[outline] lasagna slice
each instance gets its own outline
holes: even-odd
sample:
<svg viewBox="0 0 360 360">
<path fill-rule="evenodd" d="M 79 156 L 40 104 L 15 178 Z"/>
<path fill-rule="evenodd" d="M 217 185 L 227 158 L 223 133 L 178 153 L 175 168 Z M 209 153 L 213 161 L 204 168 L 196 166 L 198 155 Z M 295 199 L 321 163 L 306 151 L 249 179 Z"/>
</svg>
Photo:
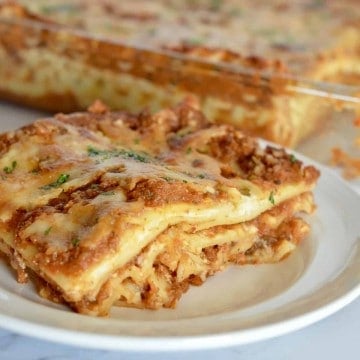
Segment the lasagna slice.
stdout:
<svg viewBox="0 0 360 360">
<path fill-rule="evenodd" d="M 77 312 L 94 315 L 107 315 L 114 304 L 148 309 L 173 308 L 190 285 L 200 285 L 209 276 L 231 264 L 255 264 L 278 261 L 289 255 L 310 230 L 298 213 L 311 213 L 315 208 L 311 192 L 320 173 L 313 166 L 306 166 L 284 150 L 269 146 L 264 147 L 231 126 L 210 124 L 193 103 L 185 102 L 173 108 L 163 110 L 153 115 L 145 112 L 135 115 L 123 112 L 110 112 L 100 103 L 95 104 L 86 112 L 41 119 L 18 130 L 0 136 L 0 248 L 7 256 L 21 283 L 34 274 L 41 296 L 66 303 Z"/>
</svg>

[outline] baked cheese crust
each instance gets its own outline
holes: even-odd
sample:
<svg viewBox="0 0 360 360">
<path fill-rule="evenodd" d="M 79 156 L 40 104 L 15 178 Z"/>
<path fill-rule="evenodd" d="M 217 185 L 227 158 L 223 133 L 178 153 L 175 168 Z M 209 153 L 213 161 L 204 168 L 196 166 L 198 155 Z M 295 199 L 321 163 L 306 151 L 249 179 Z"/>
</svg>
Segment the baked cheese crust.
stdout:
<svg viewBox="0 0 360 360">
<path fill-rule="evenodd" d="M 295 215 L 299 212 L 313 212 L 314 206 L 311 191 L 320 173 L 313 166 L 306 166 L 282 149 L 264 147 L 231 126 L 210 124 L 192 102 L 185 102 L 172 109 L 165 109 L 153 115 L 146 112 L 135 115 L 123 112 L 110 112 L 98 101 L 87 113 L 59 114 L 52 118 L 41 119 L 20 129 L 0 135 L 0 236 L 1 250 L 8 255 L 11 264 L 18 272 L 18 281 L 26 282 L 28 269 L 37 275 L 42 295 L 57 301 L 64 301 L 77 311 L 95 315 L 106 315 L 114 303 L 145 308 L 173 307 L 190 284 L 200 284 L 209 276 L 231 264 L 274 262 L 286 257 L 308 233 L 309 226 Z"/>
</svg>

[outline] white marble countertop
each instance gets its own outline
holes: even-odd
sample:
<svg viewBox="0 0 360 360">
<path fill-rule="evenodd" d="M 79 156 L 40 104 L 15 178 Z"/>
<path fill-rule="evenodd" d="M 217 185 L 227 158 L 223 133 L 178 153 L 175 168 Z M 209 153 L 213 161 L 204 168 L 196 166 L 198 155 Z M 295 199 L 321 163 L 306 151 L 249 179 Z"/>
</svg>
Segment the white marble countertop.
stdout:
<svg viewBox="0 0 360 360">
<path fill-rule="evenodd" d="M 327 318 L 304 329 L 276 338 L 252 344 L 215 350 L 171 353 L 166 352 L 160 353 L 144 353 L 140 347 L 137 352 L 114 352 L 85 349 L 39 340 L 34 333 L 34 338 L 15 334 L 0 328 L 0 360 L 7 360 L 66 360 L 94 359 L 99 360 L 124 359 L 154 359 L 158 360 L 167 359 L 255 359 L 291 359 L 298 360 L 320 358 L 332 359 L 347 358 L 353 359 L 359 357 L 357 347 L 360 343 L 360 299 L 357 299 L 345 308 Z M 6 108 L 7 116 L 21 117 L 25 123 L 36 116 L 36 112 L 21 110 L 0 102 L 0 108 Z M 357 187 L 358 192 L 360 187 Z"/>
</svg>

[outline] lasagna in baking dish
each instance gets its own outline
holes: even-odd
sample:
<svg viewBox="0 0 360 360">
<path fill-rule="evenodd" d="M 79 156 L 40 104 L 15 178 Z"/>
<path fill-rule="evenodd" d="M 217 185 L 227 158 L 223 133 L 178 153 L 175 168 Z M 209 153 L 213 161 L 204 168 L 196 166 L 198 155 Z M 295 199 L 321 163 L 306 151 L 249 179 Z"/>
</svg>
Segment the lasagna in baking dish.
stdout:
<svg viewBox="0 0 360 360">
<path fill-rule="evenodd" d="M 309 226 L 299 214 L 312 212 L 315 207 L 312 194 L 319 172 L 312 166 L 304 166 L 297 158 L 280 148 L 263 146 L 230 125 L 215 125 L 208 122 L 196 105 L 189 102 L 152 114 L 145 112 L 135 115 L 123 112 L 109 112 L 102 103 L 97 102 L 86 112 L 41 119 L 20 129 L 2 134 L 0 138 L 0 248 L 16 271 L 19 283 L 27 282 L 28 277 L 35 279 L 40 295 L 52 300 L 66 303 L 77 312 L 94 315 L 107 315 L 113 305 L 150 309 L 173 308 L 190 285 L 200 285 L 210 276 L 232 264 L 256 264 L 278 262 L 290 254 L 309 232 Z"/>
<path fill-rule="evenodd" d="M 283 83 L 266 83 L 264 87 L 257 85 L 258 75 L 277 73 L 324 81 L 342 81 L 355 78 L 360 72 L 360 15 L 356 0 L 334 1 L 307 0 L 303 1 L 214 1 L 210 0 L 188 1 L 151 1 L 137 0 L 127 1 L 105 0 L 97 1 L 83 0 L 35 1 L 23 0 L 0 6 L 0 97 L 47 110 L 69 112 L 87 108 L 96 98 L 101 98 L 112 108 L 134 111 L 147 107 L 153 111 L 176 104 L 189 94 L 196 96 L 205 114 L 212 122 L 232 124 L 249 134 L 259 136 L 286 146 L 295 146 L 319 127 L 332 105 L 328 101 L 309 95 L 289 93 Z M 136 49 L 144 46 L 157 50 L 171 52 L 175 55 L 252 71 L 256 77 L 230 81 L 225 69 L 206 73 L 191 66 L 179 67 L 175 60 L 172 66 L 160 61 L 161 57 L 140 59 Z M 120 45 L 125 42 L 133 47 L 133 51 Z"/>
</svg>

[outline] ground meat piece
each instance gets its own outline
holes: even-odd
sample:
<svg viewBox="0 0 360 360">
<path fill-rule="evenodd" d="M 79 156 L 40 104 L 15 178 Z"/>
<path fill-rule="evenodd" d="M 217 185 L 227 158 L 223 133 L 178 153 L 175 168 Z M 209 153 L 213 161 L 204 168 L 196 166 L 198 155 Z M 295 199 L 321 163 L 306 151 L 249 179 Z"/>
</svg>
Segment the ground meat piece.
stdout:
<svg viewBox="0 0 360 360">
<path fill-rule="evenodd" d="M 146 206 L 159 206 L 167 203 L 182 202 L 199 203 L 204 200 L 205 194 L 196 191 L 186 184 L 179 182 L 169 182 L 163 179 L 143 179 L 138 182 L 133 189 L 128 192 L 127 197 L 129 201 L 142 199 L 144 201 Z"/>
</svg>

